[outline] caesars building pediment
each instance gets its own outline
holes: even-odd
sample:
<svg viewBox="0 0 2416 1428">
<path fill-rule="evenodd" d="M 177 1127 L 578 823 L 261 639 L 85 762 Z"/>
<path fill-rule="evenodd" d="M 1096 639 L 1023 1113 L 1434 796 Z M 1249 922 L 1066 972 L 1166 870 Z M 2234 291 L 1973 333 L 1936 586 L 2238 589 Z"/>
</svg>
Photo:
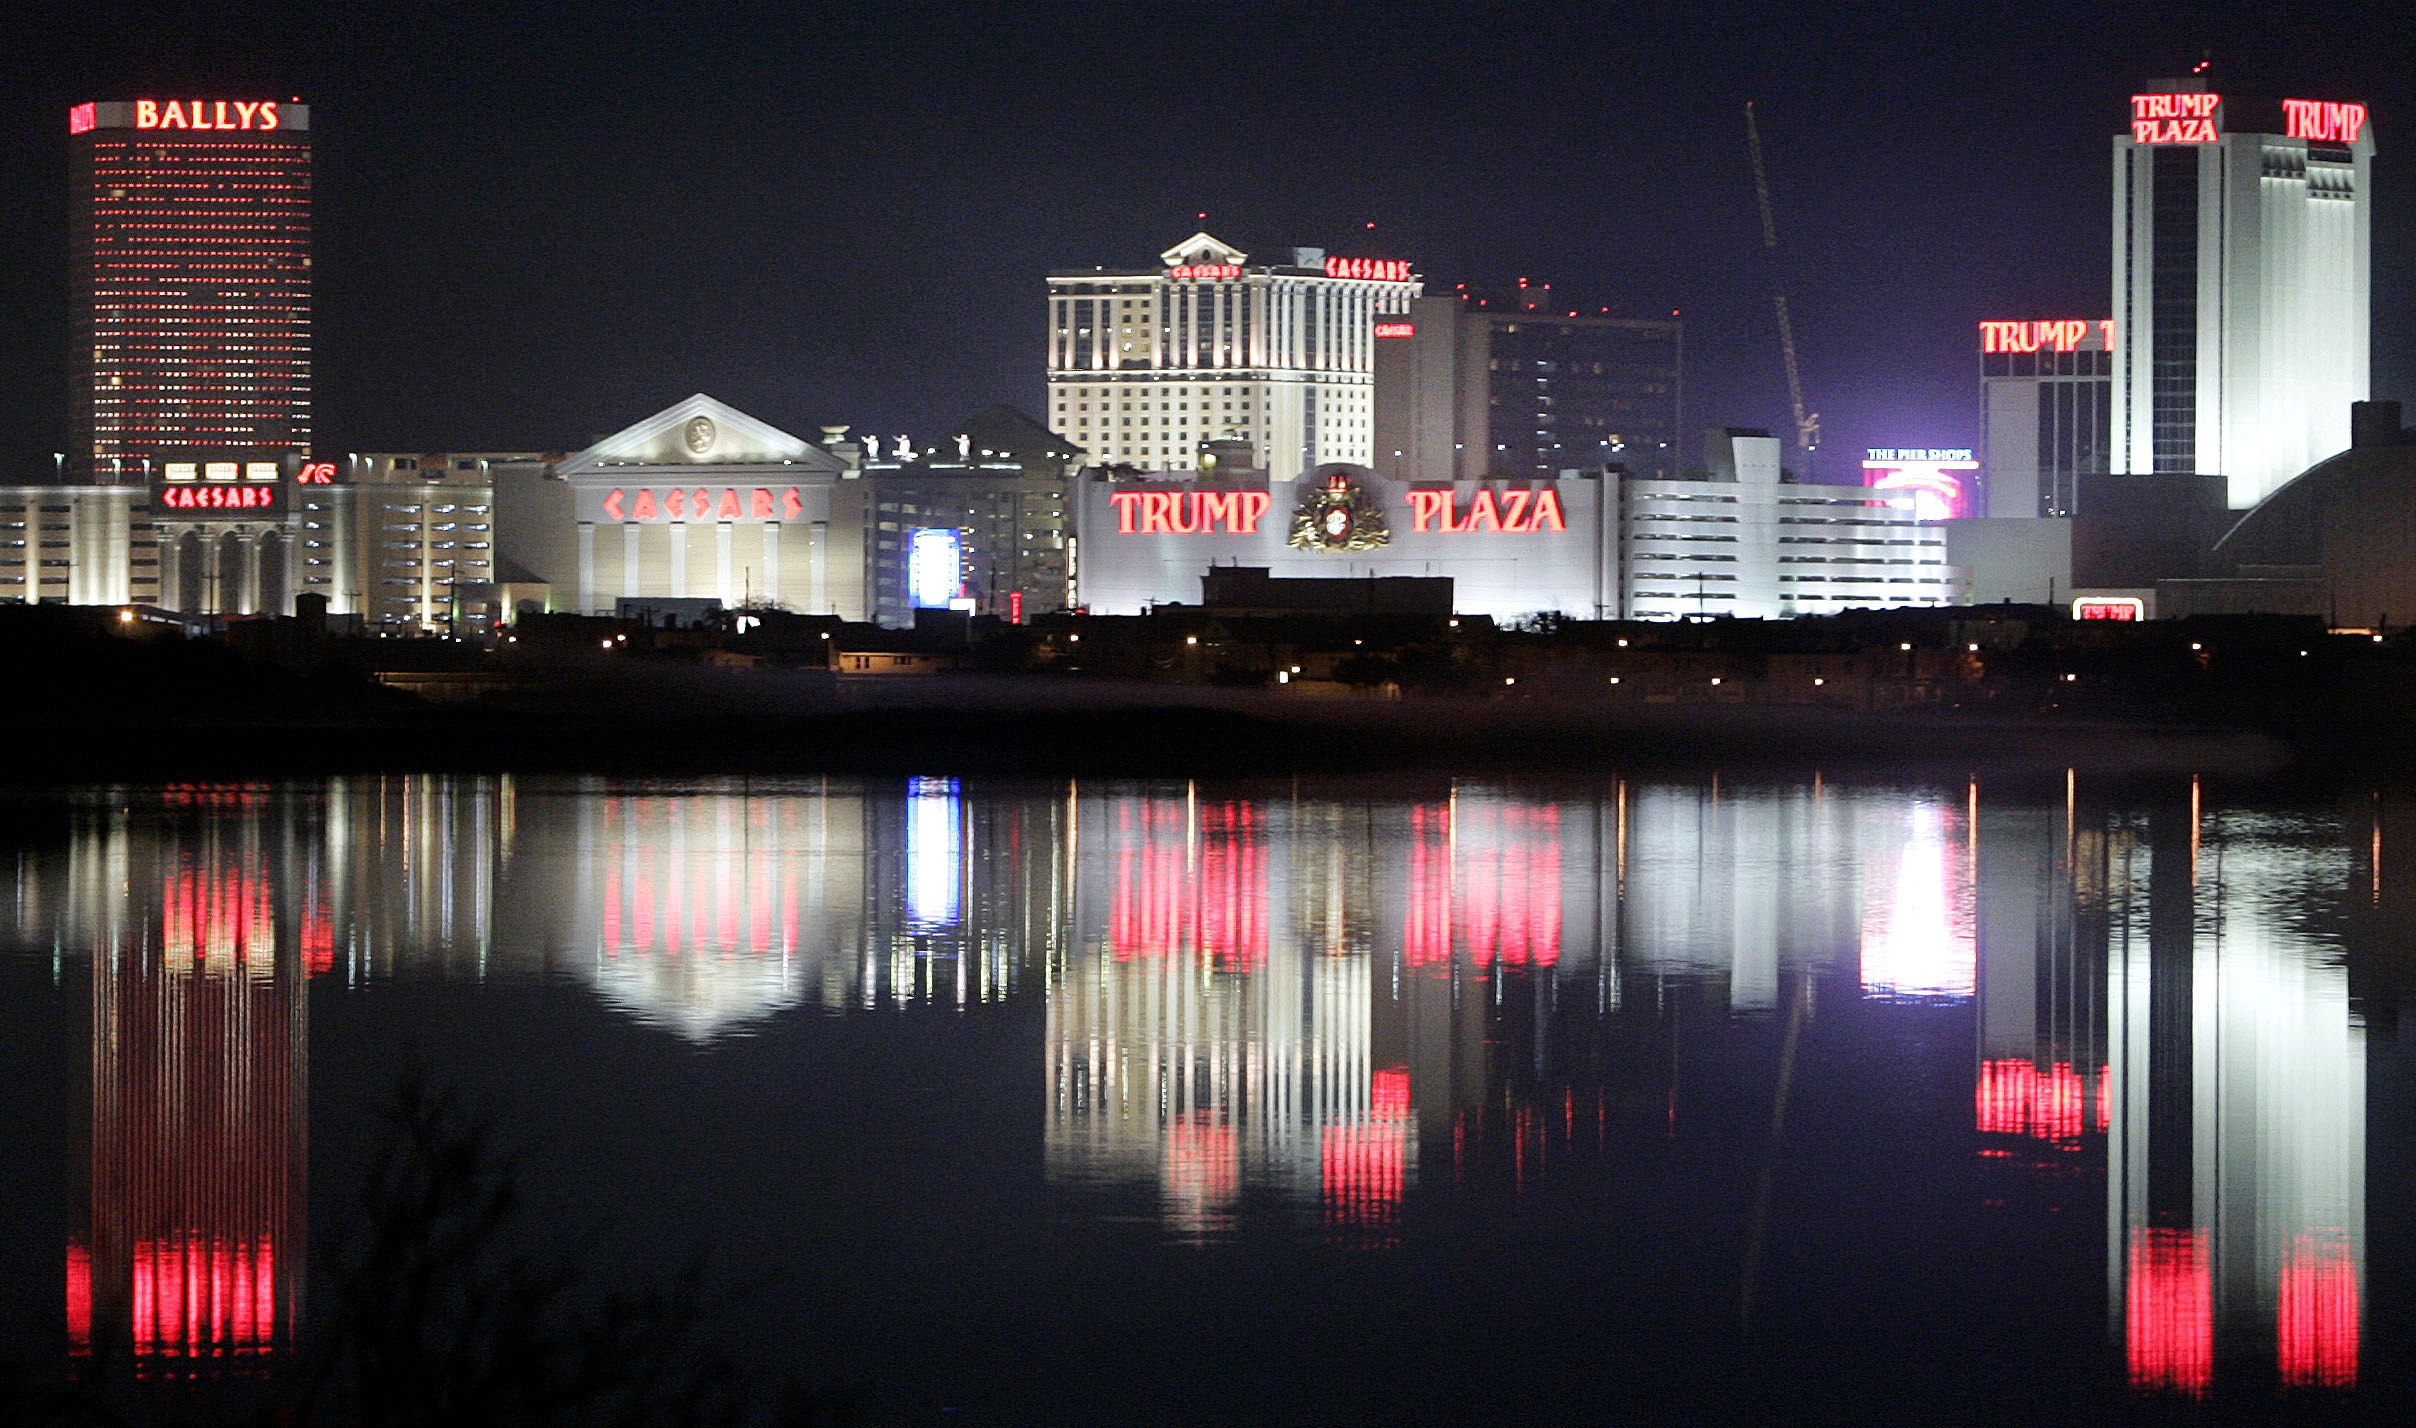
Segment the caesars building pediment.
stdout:
<svg viewBox="0 0 2416 1428">
<path fill-rule="evenodd" d="M 669 468 L 790 466 L 801 475 L 836 475 L 846 469 L 844 462 L 813 444 L 703 394 L 696 394 L 599 442 L 562 463 L 557 469 L 563 477 L 632 477 L 632 468 Z"/>
</svg>

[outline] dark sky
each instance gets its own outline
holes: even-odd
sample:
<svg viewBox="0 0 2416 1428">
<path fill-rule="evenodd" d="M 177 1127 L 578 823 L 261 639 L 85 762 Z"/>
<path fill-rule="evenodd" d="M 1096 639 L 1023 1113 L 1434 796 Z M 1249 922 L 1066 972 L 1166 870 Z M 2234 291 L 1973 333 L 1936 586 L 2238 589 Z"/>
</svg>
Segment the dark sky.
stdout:
<svg viewBox="0 0 2416 1428">
<path fill-rule="evenodd" d="M 987 402 L 1040 409 L 1046 271 L 1145 262 L 1199 224 L 1262 255 L 1295 243 L 1415 260 L 1433 290 L 1528 276 L 1585 305 L 1688 320 L 1688 422 L 1788 426 L 1741 129 L 1744 100 L 1761 107 L 1811 403 L 1826 416 L 1829 475 L 1842 475 L 1865 445 L 1968 444 L 1976 439 L 1974 322 L 1983 317 L 2098 317 L 2108 312 L 2109 146 L 2138 82 L 2212 55 L 2218 89 L 2367 102 L 2378 139 L 2374 266 L 2376 395 L 2416 400 L 2416 175 L 2416 21 L 2408 4 L 1909 3 L 1900 5 L 1393 3 L 1055 4 L 828 3 L 603 5 L 131 4 L 86 0 L 0 21 L 0 406 L 9 468 L 45 463 L 64 432 L 65 111 L 74 101 L 173 93 L 301 95 L 313 104 L 319 168 L 319 450 L 573 448 L 700 389 L 806 436 L 825 421 L 930 437 Z"/>
</svg>

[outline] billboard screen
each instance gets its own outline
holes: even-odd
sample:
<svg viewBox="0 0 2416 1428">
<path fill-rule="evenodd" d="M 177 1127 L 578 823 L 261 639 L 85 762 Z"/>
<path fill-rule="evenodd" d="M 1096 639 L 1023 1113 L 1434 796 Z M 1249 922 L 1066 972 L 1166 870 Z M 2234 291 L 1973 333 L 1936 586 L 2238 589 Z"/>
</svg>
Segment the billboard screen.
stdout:
<svg viewBox="0 0 2416 1428">
<path fill-rule="evenodd" d="M 164 452 L 152 458 L 149 491 L 154 517 L 179 520 L 246 520 L 281 519 L 286 512 L 288 485 L 298 458 L 289 451 L 189 450 Z"/>
<path fill-rule="evenodd" d="M 1912 494 L 1916 518 L 1924 520 L 1960 519 L 1975 514 L 1975 483 L 1979 464 L 1969 448 L 1868 448 L 1863 466 L 1863 486 L 1871 489 Z"/>
<path fill-rule="evenodd" d="M 960 533 L 954 528 L 916 528 L 910 535 L 908 557 L 908 586 L 913 605 L 918 608 L 948 608 L 959 594 L 962 581 L 962 548 Z"/>
</svg>

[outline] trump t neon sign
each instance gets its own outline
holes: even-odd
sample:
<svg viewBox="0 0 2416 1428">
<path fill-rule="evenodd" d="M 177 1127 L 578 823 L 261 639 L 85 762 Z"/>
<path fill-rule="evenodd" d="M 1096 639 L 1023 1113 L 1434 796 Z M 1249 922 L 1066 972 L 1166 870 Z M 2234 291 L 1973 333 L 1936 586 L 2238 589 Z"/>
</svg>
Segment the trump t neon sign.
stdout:
<svg viewBox="0 0 2416 1428">
<path fill-rule="evenodd" d="M 2066 319 L 2042 321 L 1981 321 L 1979 325 L 1983 354 L 2034 353 L 2045 349 L 2064 354 L 2078 350 L 2094 328 L 2099 336 L 2104 351 L 2117 351 L 2115 319 L 2094 320 Z"/>
</svg>

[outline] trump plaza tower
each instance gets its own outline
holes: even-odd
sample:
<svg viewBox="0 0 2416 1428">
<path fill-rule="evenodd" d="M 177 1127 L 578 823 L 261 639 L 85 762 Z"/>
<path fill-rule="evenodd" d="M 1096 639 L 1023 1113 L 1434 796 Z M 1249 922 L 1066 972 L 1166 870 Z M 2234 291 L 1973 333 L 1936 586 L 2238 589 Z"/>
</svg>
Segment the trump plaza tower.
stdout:
<svg viewBox="0 0 2416 1428">
<path fill-rule="evenodd" d="M 2349 406 L 2369 396 L 2370 231 L 2374 136 L 2364 105 L 2315 99 L 2265 99 L 2214 92 L 2197 76 L 2156 82 L 2131 100 L 2130 126 L 2113 140 L 2113 315 L 2120 348 L 2111 372 L 2113 471 L 2221 475 L 2231 509 L 2250 508 L 2310 466 L 2350 446 Z"/>
</svg>

